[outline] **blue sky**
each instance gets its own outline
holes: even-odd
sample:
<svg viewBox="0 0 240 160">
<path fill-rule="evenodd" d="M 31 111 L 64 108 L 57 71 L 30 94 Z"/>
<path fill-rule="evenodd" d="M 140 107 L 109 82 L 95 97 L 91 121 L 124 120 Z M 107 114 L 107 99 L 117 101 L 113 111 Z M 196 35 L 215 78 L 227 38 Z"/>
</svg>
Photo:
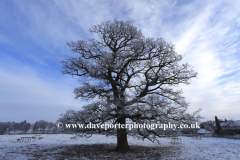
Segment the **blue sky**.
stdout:
<svg viewBox="0 0 240 160">
<path fill-rule="evenodd" d="M 240 119 L 240 23 L 240 1 L 232 0 L 224 1 L 210 0 L 197 0 L 193 1 L 189 0 L 146 0 L 130 1 L 124 0 L 118 1 L 98 0 L 94 1 L 74 0 L 69 1 L 63 0 L 41 0 L 36 1 L 28 0 L 0 0 L 0 121 L 21 121 L 26 120 L 32 123 L 42 119 L 54 122 L 59 118 L 59 114 L 64 113 L 69 109 L 80 110 L 81 106 L 88 103 L 83 101 L 74 99 L 73 88 L 79 86 L 77 78 L 61 74 L 61 66 L 60 62 L 66 54 L 71 54 L 70 47 L 69 49 L 65 42 L 80 40 L 87 40 L 93 36 L 89 32 L 89 28 L 105 20 L 112 20 L 115 18 L 119 20 L 131 20 L 140 29 L 146 37 L 162 37 L 169 42 L 175 44 L 177 53 L 184 55 L 183 62 L 187 62 L 193 66 L 194 70 L 198 72 L 198 78 L 192 80 L 191 84 L 186 86 L 182 85 L 180 87 L 184 90 L 184 95 L 190 103 L 189 112 L 202 108 L 201 115 L 207 120 L 214 120 L 215 115 L 222 119 Z"/>
</svg>

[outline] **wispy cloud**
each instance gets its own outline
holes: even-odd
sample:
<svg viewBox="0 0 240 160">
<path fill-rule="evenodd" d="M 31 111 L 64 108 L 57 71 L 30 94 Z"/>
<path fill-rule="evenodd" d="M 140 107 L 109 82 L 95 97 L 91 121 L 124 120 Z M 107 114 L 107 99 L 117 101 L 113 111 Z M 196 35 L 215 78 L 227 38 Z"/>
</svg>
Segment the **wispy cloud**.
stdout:
<svg viewBox="0 0 240 160">
<path fill-rule="evenodd" d="M 240 113 L 240 102 L 239 98 L 240 92 L 240 84 L 239 80 L 240 74 L 240 58 L 239 54 L 240 48 L 239 34 L 240 18 L 240 2 L 232 0 L 228 1 L 180 1 L 176 0 L 164 1 L 153 0 L 131 1 L 124 0 L 120 1 L 66 1 L 62 0 L 50 1 L 45 0 L 39 1 L 16 1 L 0 1 L 0 73 L 2 78 L 0 80 L 0 107 L 5 109 L 0 114 L 0 121 L 12 120 L 12 117 L 19 117 L 28 119 L 27 112 L 30 108 L 32 114 L 37 117 L 37 113 L 42 113 L 47 112 L 53 115 L 54 119 L 62 112 L 69 108 L 79 107 L 85 103 L 78 100 L 74 100 L 72 89 L 78 85 L 77 79 L 61 75 L 61 66 L 58 62 L 63 59 L 65 54 L 71 53 L 69 48 L 65 45 L 67 41 L 86 40 L 92 37 L 88 29 L 94 25 L 106 20 L 112 20 L 116 18 L 120 20 L 132 20 L 137 27 L 142 30 L 143 34 L 147 37 L 162 37 L 176 45 L 176 51 L 184 57 L 182 62 L 189 62 L 199 74 L 197 79 L 192 80 L 192 84 L 187 86 L 181 86 L 187 99 L 190 103 L 189 110 L 192 111 L 202 107 L 202 115 L 207 119 L 212 119 L 216 114 L 223 118 L 238 118 Z M 20 106 L 22 113 L 18 116 L 5 116 L 13 112 L 12 115 L 18 114 L 14 111 L 21 111 L 15 106 Z M 32 122 L 38 118 L 31 117 Z M 54 114 L 57 109 L 58 113 Z"/>
<path fill-rule="evenodd" d="M 25 120 L 26 119 L 32 122 L 38 118 L 44 118 L 50 121 L 55 121 L 61 113 L 65 112 L 68 109 L 80 109 L 82 105 L 87 104 L 78 100 L 74 100 L 73 87 L 77 85 L 77 81 L 69 77 L 63 76 L 61 78 L 49 77 L 45 76 L 36 72 L 36 68 L 35 70 L 26 65 L 19 63 L 13 59 L 10 61 L 16 65 L 14 65 L 1 62 L 0 69 L 1 78 L 0 81 L 0 104 L 2 112 L 0 114 L 0 121 L 4 121 L 4 117 L 8 118 L 8 120 L 15 121 Z M 44 115 L 51 113 L 52 115 L 47 117 Z M 29 119 L 30 116 L 33 119 Z M 4 70 L 3 66 L 6 68 Z"/>
<path fill-rule="evenodd" d="M 239 86 L 240 82 L 238 81 L 240 56 L 238 56 L 239 46 L 237 41 L 239 34 L 235 27 L 239 26 L 239 22 L 237 22 L 233 19 L 239 16 L 239 12 L 234 9 L 237 3 L 233 3 L 226 5 L 223 3 L 212 3 L 207 6 L 205 11 L 197 16 L 194 23 L 188 25 L 189 29 L 182 35 L 180 40 L 176 44 L 177 51 L 184 55 L 185 60 L 194 66 L 195 70 L 199 73 L 198 79 L 193 81 L 193 84 L 189 87 L 185 87 L 185 94 L 191 103 L 191 107 L 196 108 L 198 107 L 203 108 L 203 114 L 208 119 L 213 119 L 214 114 L 222 117 L 229 118 L 237 117 L 240 113 L 239 111 L 240 107 L 240 100 L 238 100 L 239 94 L 237 86 Z M 232 8 L 236 12 L 233 12 L 227 9 Z"/>
</svg>

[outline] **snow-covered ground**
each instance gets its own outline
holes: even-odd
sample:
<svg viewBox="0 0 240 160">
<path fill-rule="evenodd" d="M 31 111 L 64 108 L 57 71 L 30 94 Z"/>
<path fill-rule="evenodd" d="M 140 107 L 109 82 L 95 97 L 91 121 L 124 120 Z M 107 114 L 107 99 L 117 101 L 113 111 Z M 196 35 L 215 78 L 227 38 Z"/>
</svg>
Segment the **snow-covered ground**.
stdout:
<svg viewBox="0 0 240 160">
<path fill-rule="evenodd" d="M 66 148 L 73 146 L 80 146 L 98 144 L 108 144 L 113 147 L 116 146 L 116 137 L 107 137 L 103 135 L 94 135 L 90 138 L 86 138 L 72 139 L 73 135 L 59 134 L 42 134 L 43 139 L 32 139 L 31 142 L 17 142 L 17 139 L 21 137 L 29 137 L 35 135 L 0 135 L 0 159 L 12 160 L 19 159 L 17 160 L 26 159 L 89 159 L 82 156 L 76 157 L 78 156 L 72 157 L 69 153 L 69 158 L 64 155 L 59 153 L 66 153 Z M 215 137 L 202 138 L 202 140 L 194 139 L 190 137 L 185 137 L 181 137 L 182 144 L 175 144 L 175 145 L 171 143 L 171 138 L 160 138 L 160 144 L 151 142 L 147 140 L 142 141 L 132 137 L 128 137 L 128 141 L 130 146 L 145 146 L 145 148 L 152 147 L 161 155 L 163 159 L 199 159 L 204 160 L 211 159 L 240 159 L 240 140 L 236 140 L 223 138 L 213 138 Z M 134 159 L 135 154 L 133 150 L 131 153 L 126 153 L 128 154 L 124 159 Z M 151 158 L 151 155 L 146 155 L 146 157 L 138 158 L 141 159 L 147 158 L 152 159 L 162 159 L 155 156 Z M 168 154 L 165 153 L 164 148 L 168 148 Z M 96 155 L 94 159 L 98 159 L 102 157 Z M 104 159 L 113 159 L 106 155 Z M 125 153 L 119 153 L 124 155 Z M 133 155 L 130 158 L 129 155 Z"/>
</svg>

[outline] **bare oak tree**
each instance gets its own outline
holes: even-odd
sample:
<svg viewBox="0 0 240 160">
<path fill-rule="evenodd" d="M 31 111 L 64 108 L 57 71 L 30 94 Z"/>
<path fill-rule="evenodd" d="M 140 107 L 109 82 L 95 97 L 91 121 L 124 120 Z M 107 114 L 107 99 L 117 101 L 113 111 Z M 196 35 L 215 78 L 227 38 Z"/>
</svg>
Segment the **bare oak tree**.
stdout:
<svg viewBox="0 0 240 160">
<path fill-rule="evenodd" d="M 172 122 L 188 122 L 196 120 L 196 115 L 198 111 L 193 114 L 186 114 L 188 104 L 182 95 L 182 91 L 177 89 L 178 84 L 189 84 L 191 78 L 196 77 L 197 73 L 193 71 L 191 66 L 187 64 L 179 64 L 183 57 L 176 53 L 174 47 L 171 43 L 167 43 L 163 38 L 147 38 L 143 36 L 141 30 L 139 30 L 129 21 L 115 21 L 106 21 L 94 26 L 90 28 L 90 32 L 98 35 L 99 39 L 92 39 L 87 42 L 82 40 L 75 42 L 67 43 L 71 50 L 79 56 L 74 57 L 66 56 L 66 60 L 60 61 L 63 65 L 63 74 L 68 74 L 74 76 L 78 76 L 81 86 L 74 89 L 75 96 L 84 100 L 100 99 L 100 101 L 94 103 L 83 107 L 84 109 L 78 112 L 70 110 L 62 116 L 61 120 L 66 122 L 82 123 L 87 124 L 90 122 L 93 124 L 126 124 L 126 122 L 145 123 L 151 124 Z M 157 129 L 153 130 L 147 128 L 138 128 L 130 133 L 126 128 L 117 128 L 117 146 L 116 151 L 127 151 L 130 149 L 127 139 L 127 134 L 133 134 L 154 141 L 162 129 Z M 116 130 L 112 129 L 107 130 L 97 127 L 91 130 L 86 129 L 85 132 L 112 132 Z"/>
</svg>

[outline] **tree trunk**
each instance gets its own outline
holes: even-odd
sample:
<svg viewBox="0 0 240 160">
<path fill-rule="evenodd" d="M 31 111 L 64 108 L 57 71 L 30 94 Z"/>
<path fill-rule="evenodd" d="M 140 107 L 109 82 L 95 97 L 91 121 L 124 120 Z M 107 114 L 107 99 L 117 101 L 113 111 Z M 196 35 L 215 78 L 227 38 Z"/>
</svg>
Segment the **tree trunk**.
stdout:
<svg viewBox="0 0 240 160">
<path fill-rule="evenodd" d="M 117 144 L 116 151 L 121 152 L 126 152 L 130 151 L 130 148 L 128 144 L 127 137 L 127 132 L 125 127 L 123 128 L 118 128 L 117 131 Z M 125 126 L 126 122 L 126 119 L 124 118 L 118 118 L 118 122 L 122 125 L 123 123 Z"/>
<path fill-rule="evenodd" d="M 217 136 L 220 136 L 222 132 L 221 133 L 222 129 L 220 123 L 217 117 L 218 116 L 215 116 L 215 121 L 216 125 L 215 134 L 216 132 Z"/>
</svg>

